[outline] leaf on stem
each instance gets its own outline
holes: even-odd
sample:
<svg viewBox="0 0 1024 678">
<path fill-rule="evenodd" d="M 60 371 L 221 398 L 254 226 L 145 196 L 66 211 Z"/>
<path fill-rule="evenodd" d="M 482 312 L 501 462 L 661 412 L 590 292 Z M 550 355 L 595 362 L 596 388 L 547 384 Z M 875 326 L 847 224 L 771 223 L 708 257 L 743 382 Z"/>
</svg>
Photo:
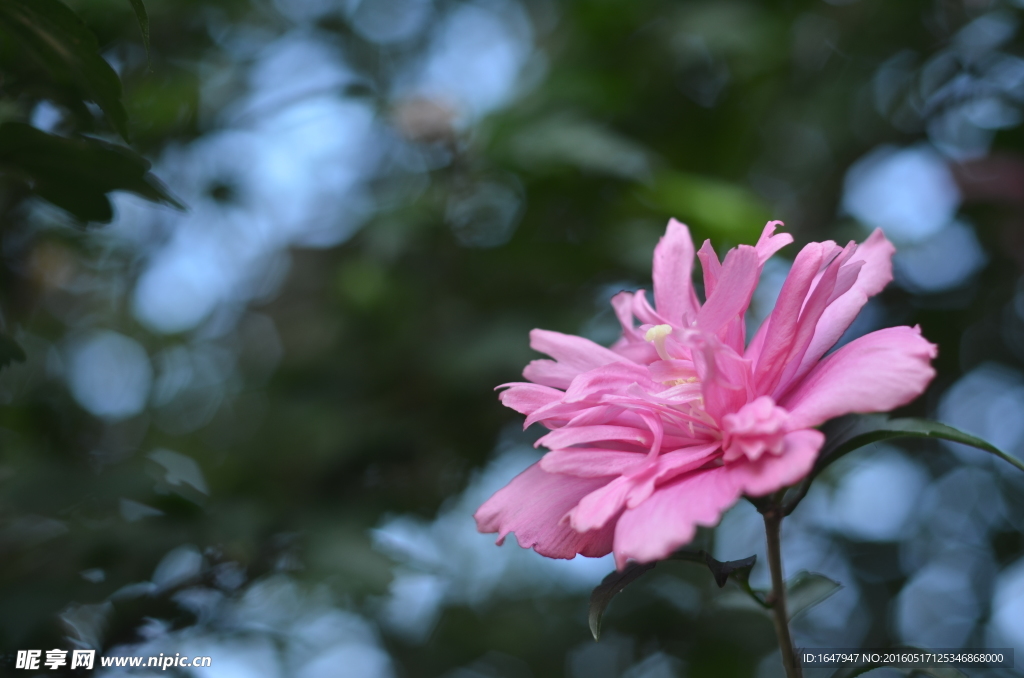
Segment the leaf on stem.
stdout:
<svg viewBox="0 0 1024 678">
<path fill-rule="evenodd" d="M 642 564 L 633 562 L 628 564 L 623 571 L 614 571 L 607 575 L 597 587 L 591 592 L 589 611 L 589 625 L 594 639 L 598 640 L 600 635 L 601 619 L 604 611 L 613 598 L 628 585 L 656 566 L 657 562 Z"/>
<path fill-rule="evenodd" d="M 129 0 L 134 11 L 140 27 L 143 39 L 143 43 L 148 57 L 150 49 L 150 30 L 148 14 L 144 4 L 142 0 Z"/>
<path fill-rule="evenodd" d="M 107 194 L 117 189 L 132 192 L 152 201 L 185 209 L 150 171 L 150 162 L 130 149 L 90 138 L 71 139 L 46 133 L 23 123 L 8 122 L 0 125 L 0 171 L 27 184 L 39 196 L 66 210 L 82 221 L 110 222 L 113 212 Z"/>
<path fill-rule="evenodd" d="M 705 564 L 709 569 L 720 589 L 731 578 L 761 606 L 766 607 L 763 595 L 751 589 L 748 582 L 750 572 L 756 562 L 756 555 L 741 560 L 724 562 L 716 560 L 704 550 L 694 551 L 678 550 L 665 559 Z M 589 613 L 589 625 L 595 640 L 599 639 L 602 614 L 612 599 L 628 585 L 656 566 L 657 562 L 639 564 L 634 562 L 629 564 L 623 571 L 612 571 L 591 593 Z"/>
<path fill-rule="evenodd" d="M 921 438 L 940 439 L 967 445 L 990 453 L 1024 471 L 1024 462 L 1002 451 L 988 442 L 947 425 L 923 419 L 911 418 L 891 419 L 882 414 L 853 415 L 830 422 L 825 428 L 826 442 L 812 471 L 785 502 L 785 514 L 789 514 L 806 494 L 811 483 L 825 468 L 852 451 L 873 443 L 895 438 Z"/>
<path fill-rule="evenodd" d="M 842 588 L 841 584 L 823 575 L 805 571 L 801 571 L 786 584 L 789 619 L 791 619 L 828 598 Z"/>
<path fill-rule="evenodd" d="M 113 127 L 124 139 L 128 140 L 128 115 L 121 100 L 122 90 L 121 81 L 116 73 L 100 54 L 97 38 L 76 13 L 58 0 L 4 0 L 0 5 L 0 44 L 6 44 L 0 52 L 4 68 L 21 71 L 31 64 L 43 70 L 55 84 L 76 90 L 79 97 L 93 101 L 103 110 Z"/>
<path fill-rule="evenodd" d="M 682 551 L 672 555 L 669 559 L 686 560 L 705 563 L 711 572 L 719 588 L 724 587 L 730 576 L 742 583 L 746 583 L 749 578 L 750 571 L 756 563 L 756 555 L 737 561 L 718 561 L 705 551 L 701 550 L 695 554 L 690 552 Z"/>
</svg>

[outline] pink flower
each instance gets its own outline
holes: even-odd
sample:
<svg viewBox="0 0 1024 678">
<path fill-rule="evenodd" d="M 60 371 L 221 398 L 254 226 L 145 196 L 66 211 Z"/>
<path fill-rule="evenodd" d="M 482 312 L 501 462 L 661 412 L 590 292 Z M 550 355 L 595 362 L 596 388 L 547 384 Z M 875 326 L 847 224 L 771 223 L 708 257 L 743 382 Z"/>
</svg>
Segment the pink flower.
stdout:
<svg viewBox="0 0 1024 678">
<path fill-rule="evenodd" d="M 893 327 L 864 335 L 824 358 L 868 300 L 891 280 L 892 244 L 877 230 L 861 244 L 810 243 L 798 253 L 772 312 L 746 347 L 744 317 L 765 261 L 793 240 L 788 234 L 773 234 L 780 221 L 767 224 L 756 246 L 735 247 L 721 263 L 708 241 L 699 252 L 707 301 L 700 305 L 691 281 L 694 247 L 687 227 L 673 219 L 653 254 L 654 308 L 643 291 L 618 293 L 611 301 L 624 330 L 618 342 L 609 349 L 580 337 L 541 330 L 531 332 L 531 347 L 555 359 L 532 361 L 523 372 L 530 383 L 506 384 L 500 401 L 551 430 L 536 442 L 551 451 L 489 499 L 475 514 L 480 532 L 515 533 L 519 544 L 548 557 L 601 556 L 613 550 L 619 569 L 631 558 L 644 563 L 662 558 L 692 539 L 698 525 L 713 526 L 741 496 L 764 496 L 799 481 L 810 471 L 825 438 L 815 427 L 843 414 L 889 411 L 916 398 L 935 375 L 930 363 L 938 351 L 913 327 Z"/>
</svg>

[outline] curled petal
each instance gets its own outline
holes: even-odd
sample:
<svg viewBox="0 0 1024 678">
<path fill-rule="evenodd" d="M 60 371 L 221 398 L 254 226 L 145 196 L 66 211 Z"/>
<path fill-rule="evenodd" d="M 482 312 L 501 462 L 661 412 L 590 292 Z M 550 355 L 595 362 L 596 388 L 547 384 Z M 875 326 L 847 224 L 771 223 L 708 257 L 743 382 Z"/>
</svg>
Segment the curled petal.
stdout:
<svg viewBox="0 0 1024 678">
<path fill-rule="evenodd" d="M 626 362 L 625 358 L 607 348 L 585 338 L 547 330 L 535 329 L 530 332 L 530 345 L 532 349 L 555 358 L 558 362 L 581 372 L 615 362 Z"/>
<path fill-rule="evenodd" d="M 607 525 L 615 516 L 621 512 L 627 497 L 634 484 L 632 478 L 622 476 L 595 490 L 582 499 L 569 513 L 569 523 L 574 530 L 584 533 L 599 529 Z"/>
<path fill-rule="evenodd" d="M 497 544 L 501 544 L 509 533 L 515 533 L 519 545 L 524 548 L 532 548 L 542 555 L 553 558 L 572 559 L 577 554 L 592 557 L 602 556 L 611 551 L 613 530 L 609 528 L 582 534 L 574 530 L 563 518 L 584 497 L 610 482 L 611 478 L 582 478 L 544 472 L 538 463 L 531 466 L 500 490 L 478 509 L 474 516 L 479 531 L 483 533 L 498 532 Z"/>
<path fill-rule="evenodd" d="M 870 297 L 879 293 L 893 279 L 891 258 L 896 250 L 880 229 L 876 229 L 857 249 L 850 263 L 863 262 L 854 284 L 847 291 L 832 302 L 819 319 L 812 340 L 801 361 L 796 377 L 805 375 L 837 341 L 850 326 Z"/>
<path fill-rule="evenodd" d="M 695 535 L 697 526 L 713 526 L 718 522 L 723 512 L 733 505 L 740 496 L 740 491 L 729 475 L 725 466 L 695 471 L 684 475 L 660 487 L 645 501 L 634 508 L 626 509 L 620 517 L 615 528 L 614 549 L 617 568 L 621 570 L 629 558 L 644 563 L 665 558 L 675 550 L 691 541 Z"/>
<path fill-rule="evenodd" d="M 692 273 L 694 254 L 694 246 L 688 228 L 677 220 L 671 218 L 665 234 L 655 248 L 653 260 L 653 276 L 655 305 L 659 314 L 670 322 L 678 326 L 682 324 L 684 318 L 693 319 L 697 312 L 698 304 L 692 282 Z"/>
<path fill-rule="evenodd" d="M 808 428 L 816 426 L 832 418 L 851 413 L 885 412 L 906 404 L 923 392 L 936 373 L 929 362 L 937 355 L 937 347 L 923 338 L 918 327 L 901 326 L 879 330 L 852 341 L 821 362 L 804 377 L 781 403 L 791 414 L 791 425 L 795 428 Z"/>
<path fill-rule="evenodd" d="M 559 402 L 564 394 L 561 390 L 534 383 L 509 383 L 498 387 L 507 389 L 499 394 L 499 399 L 502 404 L 522 414 L 529 415 L 544 406 Z"/>
<path fill-rule="evenodd" d="M 777 226 L 784 226 L 783 221 L 769 221 L 764 228 L 760 237 L 755 246 L 758 256 L 759 262 L 762 266 L 768 259 L 784 247 L 792 243 L 793 239 L 792 235 L 788 233 L 775 234 L 775 230 Z"/>
<path fill-rule="evenodd" d="M 721 275 L 722 266 L 717 254 L 709 240 L 705 240 L 697 255 L 701 263 L 705 289 L 704 291 L 707 299 L 714 293 L 718 280 Z"/>
<path fill-rule="evenodd" d="M 804 429 L 789 433 L 783 438 L 784 450 L 780 455 L 768 454 L 762 455 L 755 461 L 743 460 L 727 465 L 732 478 L 742 493 L 751 496 L 763 496 L 794 484 L 806 476 L 810 471 L 824 442 L 825 434 L 813 429 Z"/>
<path fill-rule="evenodd" d="M 809 291 L 826 255 L 832 249 L 828 243 L 809 243 L 798 254 L 780 292 L 775 307 L 764 323 L 763 347 L 757 357 L 754 375 L 757 391 L 762 394 L 771 393 L 780 379 L 797 332 L 799 318 Z"/>
<path fill-rule="evenodd" d="M 568 388 L 572 381 L 581 371 L 563 363 L 544 359 L 532 360 L 523 370 L 523 377 L 530 381 L 542 385 L 564 390 Z"/>
</svg>

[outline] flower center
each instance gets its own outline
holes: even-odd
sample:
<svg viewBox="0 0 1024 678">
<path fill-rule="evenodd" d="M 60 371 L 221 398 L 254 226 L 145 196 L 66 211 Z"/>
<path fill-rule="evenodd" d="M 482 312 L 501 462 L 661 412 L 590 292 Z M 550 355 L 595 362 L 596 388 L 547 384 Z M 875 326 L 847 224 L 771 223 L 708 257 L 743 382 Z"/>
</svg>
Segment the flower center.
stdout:
<svg viewBox="0 0 1024 678">
<path fill-rule="evenodd" d="M 784 437 L 789 431 L 788 423 L 789 417 L 788 411 L 776 405 L 770 396 L 762 396 L 743 406 L 738 412 L 724 416 L 722 421 L 724 460 L 728 462 L 738 459 L 744 456 L 751 460 L 758 460 L 766 451 L 778 455 L 784 451 Z"/>
</svg>

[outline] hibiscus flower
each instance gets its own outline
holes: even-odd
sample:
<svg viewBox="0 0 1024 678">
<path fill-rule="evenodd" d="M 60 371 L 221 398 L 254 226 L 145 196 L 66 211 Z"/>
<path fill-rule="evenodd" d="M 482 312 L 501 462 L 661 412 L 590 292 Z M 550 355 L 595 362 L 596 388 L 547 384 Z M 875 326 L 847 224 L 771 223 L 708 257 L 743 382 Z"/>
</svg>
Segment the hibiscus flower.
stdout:
<svg viewBox="0 0 1024 678">
<path fill-rule="evenodd" d="M 799 481 L 809 473 L 825 439 L 815 427 L 841 414 L 889 411 L 920 395 L 935 375 L 930 363 L 938 351 L 915 327 L 894 327 L 867 334 L 826 355 L 851 324 L 862 307 L 890 281 L 893 246 L 878 229 L 861 244 L 809 243 L 798 253 L 775 306 L 748 344 L 744 317 L 765 262 L 793 238 L 774 231 L 781 222 L 769 222 L 756 245 L 733 248 L 721 262 L 707 240 L 696 255 L 702 266 L 706 301 L 701 305 L 693 286 L 694 247 L 687 227 L 673 219 L 655 250 L 653 262 L 654 306 L 649 305 L 644 291 L 619 293 L 611 300 L 624 332 L 610 349 L 578 336 L 536 329 L 531 334 L 531 347 L 554 360 L 533 360 L 523 372 L 528 382 L 502 385 L 501 402 L 526 416 L 525 427 L 537 422 L 551 430 L 536 442 L 550 451 L 481 506 L 475 515 L 480 532 L 497 532 L 499 545 L 511 531 L 521 545 L 548 557 L 601 556 L 613 551 L 620 570 L 630 558 L 643 563 L 661 559 L 693 539 L 697 526 L 713 526 L 742 496 L 763 497 Z"/>
</svg>

